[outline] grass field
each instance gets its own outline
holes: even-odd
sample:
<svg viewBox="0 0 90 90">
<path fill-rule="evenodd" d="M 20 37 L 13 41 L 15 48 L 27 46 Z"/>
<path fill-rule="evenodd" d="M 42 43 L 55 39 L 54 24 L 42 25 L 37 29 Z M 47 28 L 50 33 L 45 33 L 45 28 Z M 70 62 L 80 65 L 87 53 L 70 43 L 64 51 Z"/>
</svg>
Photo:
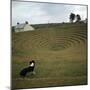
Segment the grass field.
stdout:
<svg viewBox="0 0 90 90">
<path fill-rule="evenodd" d="M 13 89 L 20 88 L 32 88 L 41 87 L 58 86 L 77 85 L 82 85 L 87 84 L 87 25 L 83 23 L 82 24 L 77 23 L 79 24 L 67 24 L 45 25 L 41 26 L 43 27 L 37 26 L 36 30 L 32 31 L 16 33 L 13 32 L 12 35 L 12 87 Z M 32 60 L 33 58 L 36 62 L 36 65 L 35 70 L 36 74 L 34 75 L 28 74 L 26 78 L 24 79 L 20 78 L 19 73 L 21 69 L 27 66 L 29 61 Z"/>
</svg>

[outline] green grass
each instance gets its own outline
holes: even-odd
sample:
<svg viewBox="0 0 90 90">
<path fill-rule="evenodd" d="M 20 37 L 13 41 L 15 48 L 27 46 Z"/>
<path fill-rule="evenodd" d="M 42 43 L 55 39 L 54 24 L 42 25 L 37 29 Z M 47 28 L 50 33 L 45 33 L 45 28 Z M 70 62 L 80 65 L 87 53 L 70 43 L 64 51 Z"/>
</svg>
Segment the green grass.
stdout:
<svg viewBox="0 0 90 90">
<path fill-rule="evenodd" d="M 12 88 L 28 88 L 41 87 L 58 86 L 77 85 L 82 85 L 87 84 L 87 28 L 86 24 L 63 24 L 62 26 L 60 25 L 53 25 L 46 27 L 46 25 L 43 25 L 44 28 L 40 27 L 37 26 L 37 29 L 34 31 L 23 32 L 17 33 L 12 33 Z M 29 61 L 31 60 L 34 59 L 36 63 L 35 71 L 36 73 L 35 75 L 31 75 L 30 72 L 25 79 L 20 78 L 19 73 L 21 69 L 27 66 Z"/>
</svg>

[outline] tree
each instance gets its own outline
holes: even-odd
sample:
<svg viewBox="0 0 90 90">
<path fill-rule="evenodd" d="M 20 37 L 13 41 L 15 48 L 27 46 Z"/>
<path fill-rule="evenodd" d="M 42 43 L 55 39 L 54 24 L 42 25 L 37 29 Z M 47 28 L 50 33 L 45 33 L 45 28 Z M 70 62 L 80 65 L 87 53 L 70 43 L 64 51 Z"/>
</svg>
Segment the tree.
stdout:
<svg viewBox="0 0 90 90">
<path fill-rule="evenodd" d="M 76 14 L 72 13 L 70 14 L 70 18 L 69 18 L 71 23 L 73 23 L 73 22 L 75 19 L 75 15 Z"/>
<path fill-rule="evenodd" d="M 19 22 L 16 23 L 19 24 Z"/>
<path fill-rule="evenodd" d="M 28 21 L 24 22 L 27 24 L 28 24 Z"/>
<path fill-rule="evenodd" d="M 77 14 L 76 17 L 76 22 L 80 22 L 81 18 L 79 14 Z"/>
</svg>

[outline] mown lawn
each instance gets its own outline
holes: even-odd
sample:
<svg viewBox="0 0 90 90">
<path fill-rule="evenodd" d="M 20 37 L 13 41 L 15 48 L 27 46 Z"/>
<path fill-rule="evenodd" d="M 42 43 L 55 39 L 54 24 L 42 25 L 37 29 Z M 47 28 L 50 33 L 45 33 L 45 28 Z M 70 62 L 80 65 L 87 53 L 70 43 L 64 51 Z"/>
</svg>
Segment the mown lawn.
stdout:
<svg viewBox="0 0 90 90">
<path fill-rule="evenodd" d="M 12 33 L 12 87 L 13 89 L 18 88 L 30 88 L 41 87 L 58 86 L 77 85 L 82 85 L 87 84 L 87 29 L 85 24 L 75 24 L 71 25 L 70 24 L 66 25 L 63 25 L 63 27 L 61 27 L 58 25 L 54 27 L 49 27 L 51 26 L 41 29 L 43 28 L 39 28 L 34 31 L 25 32 L 17 33 Z M 31 75 L 30 72 L 25 79 L 22 79 L 19 75 L 20 70 L 28 65 L 28 62 L 33 59 L 34 59 L 36 63 L 35 71 L 36 73 L 35 75 Z"/>
</svg>

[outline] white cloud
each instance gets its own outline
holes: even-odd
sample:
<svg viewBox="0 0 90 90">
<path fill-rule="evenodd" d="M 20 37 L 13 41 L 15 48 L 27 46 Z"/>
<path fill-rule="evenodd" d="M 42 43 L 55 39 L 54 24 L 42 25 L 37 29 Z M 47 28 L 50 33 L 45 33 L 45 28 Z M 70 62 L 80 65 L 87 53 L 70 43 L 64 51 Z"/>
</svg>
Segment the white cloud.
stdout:
<svg viewBox="0 0 90 90">
<path fill-rule="evenodd" d="M 75 5 L 61 4 L 57 4 L 43 3 L 27 2 L 17 2 L 13 1 L 12 4 L 12 25 L 14 25 L 18 22 L 22 23 L 26 21 L 28 21 L 32 24 L 39 23 L 49 23 L 47 22 L 51 23 L 54 22 L 52 23 L 57 22 L 65 22 L 69 21 L 69 16 L 71 12 L 75 13 L 76 14 L 80 14 L 81 18 L 84 19 L 87 17 L 87 7 L 85 6 Z"/>
</svg>

